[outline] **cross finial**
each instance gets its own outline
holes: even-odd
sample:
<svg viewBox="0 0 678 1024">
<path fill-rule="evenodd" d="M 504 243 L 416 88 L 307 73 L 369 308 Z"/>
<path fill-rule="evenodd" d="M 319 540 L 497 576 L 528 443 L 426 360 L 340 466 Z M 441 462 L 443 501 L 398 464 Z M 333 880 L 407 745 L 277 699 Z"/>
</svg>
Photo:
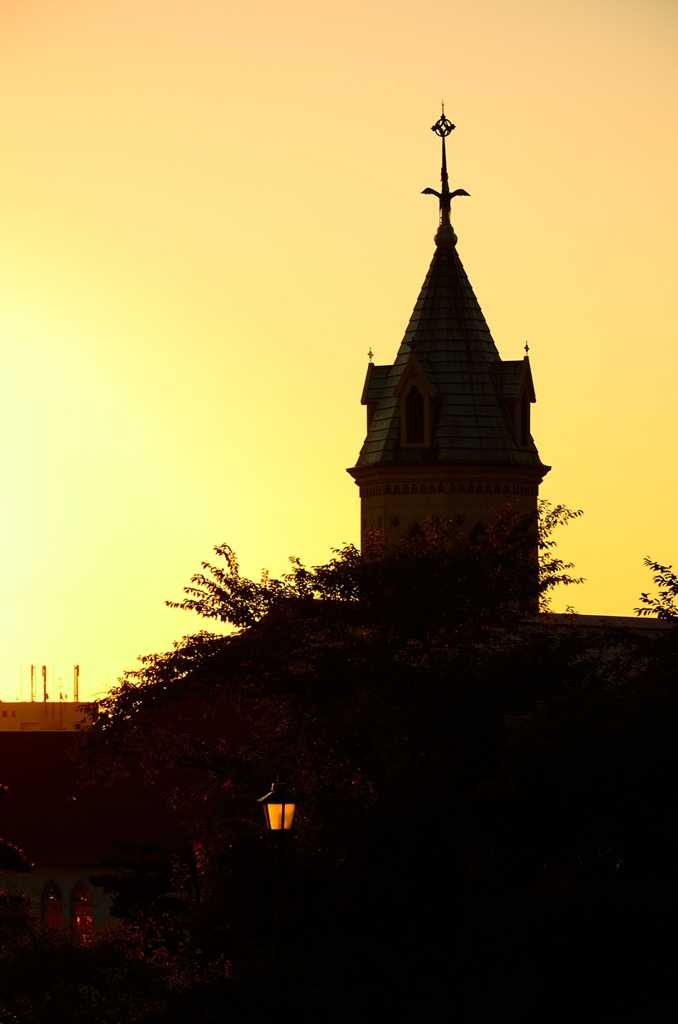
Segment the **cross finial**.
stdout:
<svg viewBox="0 0 678 1024">
<path fill-rule="evenodd" d="M 527 356 L 528 352 L 529 354 L 529 346 L 527 342 L 527 340 L 524 347 Z"/>
<path fill-rule="evenodd" d="M 456 126 L 445 116 L 444 109 L 444 100 L 442 106 L 442 111 L 441 116 L 436 123 L 432 126 L 431 130 L 436 134 L 443 139 L 449 135 Z M 443 153 L 444 151 L 444 141 L 443 143 Z"/>
<path fill-rule="evenodd" d="M 370 349 L 367 354 L 368 354 L 368 356 L 370 363 L 372 362 L 374 355 L 370 346 Z"/>
<path fill-rule="evenodd" d="M 424 189 L 422 194 L 434 195 L 438 197 L 440 206 L 440 225 L 435 238 L 436 244 L 446 246 L 456 244 L 457 239 L 450 222 L 450 206 L 452 198 L 462 195 L 466 196 L 470 195 L 464 190 L 459 188 L 450 193 L 447 165 L 445 140 L 451 133 L 456 126 L 445 116 L 443 99 L 441 116 L 431 129 L 442 140 L 441 192 L 430 188 Z"/>
</svg>

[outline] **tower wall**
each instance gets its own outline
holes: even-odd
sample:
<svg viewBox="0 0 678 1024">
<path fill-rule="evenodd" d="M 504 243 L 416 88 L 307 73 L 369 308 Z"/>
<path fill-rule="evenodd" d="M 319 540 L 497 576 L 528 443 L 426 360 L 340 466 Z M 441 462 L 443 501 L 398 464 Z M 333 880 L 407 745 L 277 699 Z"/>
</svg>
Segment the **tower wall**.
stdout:
<svg viewBox="0 0 678 1024">
<path fill-rule="evenodd" d="M 395 542 L 408 535 L 413 526 L 428 516 L 442 516 L 456 520 L 463 535 L 468 536 L 478 523 L 487 524 L 493 511 L 509 502 L 520 512 L 536 512 L 541 476 L 511 467 L 432 467 L 418 467 L 415 475 L 412 468 L 360 475 L 353 470 L 360 488 L 361 508 L 361 539 L 364 543 L 368 529 L 374 529 L 387 535 L 390 541 Z"/>
</svg>

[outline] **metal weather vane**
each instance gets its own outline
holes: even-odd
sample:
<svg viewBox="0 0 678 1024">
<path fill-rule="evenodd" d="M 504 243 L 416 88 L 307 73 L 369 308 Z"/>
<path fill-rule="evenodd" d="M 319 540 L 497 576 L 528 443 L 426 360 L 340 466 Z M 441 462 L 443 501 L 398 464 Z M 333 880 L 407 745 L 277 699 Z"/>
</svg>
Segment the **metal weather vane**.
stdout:
<svg viewBox="0 0 678 1024">
<path fill-rule="evenodd" d="M 450 220 L 450 212 L 451 200 L 458 196 L 469 196 L 470 194 L 463 189 L 457 189 L 450 193 L 447 166 L 445 140 L 456 127 L 445 115 L 443 102 L 441 116 L 430 129 L 441 138 L 442 146 L 441 191 L 430 188 L 424 189 L 421 194 L 434 195 L 439 198 L 440 210 L 440 225 L 443 231 L 439 230 L 437 240 L 445 234 L 453 236 Z M 444 227 L 449 226 L 449 231 Z"/>
</svg>

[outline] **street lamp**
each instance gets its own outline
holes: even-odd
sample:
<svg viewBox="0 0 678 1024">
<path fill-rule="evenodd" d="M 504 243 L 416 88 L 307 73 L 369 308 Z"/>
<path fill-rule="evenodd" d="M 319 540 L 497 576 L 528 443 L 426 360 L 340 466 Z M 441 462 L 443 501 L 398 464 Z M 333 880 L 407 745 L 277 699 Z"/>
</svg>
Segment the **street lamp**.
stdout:
<svg viewBox="0 0 678 1024">
<path fill-rule="evenodd" d="M 289 794 L 285 783 L 277 781 L 272 784 L 271 791 L 257 801 L 263 805 L 267 829 L 274 832 L 290 830 L 293 824 L 296 807 L 296 798 Z"/>
<path fill-rule="evenodd" d="M 287 970 L 285 884 L 285 874 L 284 836 L 292 829 L 296 807 L 296 798 L 287 792 L 286 784 L 278 780 L 272 784 L 271 791 L 257 801 L 263 806 L 267 830 L 274 841 L 275 907 L 275 956 L 277 972 L 281 975 Z"/>
</svg>

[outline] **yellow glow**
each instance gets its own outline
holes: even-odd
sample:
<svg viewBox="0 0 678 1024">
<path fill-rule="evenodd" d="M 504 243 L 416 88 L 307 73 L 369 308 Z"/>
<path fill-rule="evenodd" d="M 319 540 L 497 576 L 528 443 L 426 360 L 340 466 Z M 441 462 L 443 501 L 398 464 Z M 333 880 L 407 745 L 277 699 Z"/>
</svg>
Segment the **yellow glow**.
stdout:
<svg viewBox="0 0 678 1024">
<path fill-rule="evenodd" d="M 218 541 L 232 544 L 246 573 L 285 571 L 287 555 L 324 562 L 333 546 L 358 539 L 358 490 L 344 471 L 356 458 L 365 431 L 360 396 L 369 348 L 380 362 L 392 361 L 431 258 L 438 211 L 421 190 L 438 184 L 438 145 L 429 128 L 438 115 L 441 95 L 456 127 L 449 144 L 450 185 L 472 193 L 452 210 L 460 253 L 503 357 L 518 359 L 528 339 L 538 399 L 533 429 L 543 460 L 552 466 L 543 495 L 587 512 L 562 538 L 560 550 L 589 582 L 563 598 L 585 613 L 629 614 L 649 582 L 642 558 L 676 561 L 675 397 L 678 381 L 676 278 L 678 7 L 659 0 L 477 0 L 379 0 L 237 4 L 231 0 L 25 0 L 0 7 L 0 340 L 0 697 L 26 697 L 31 663 L 48 666 L 51 696 L 72 693 L 72 664 L 81 664 L 81 697 L 103 690 L 141 653 L 164 649 L 199 623 L 166 607 Z"/>
<path fill-rule="evenodd" d="M 267 811 L 270 830 L 283 830 L 283 807 L 284 809 L 284 830 L 292 829 L 296 805 L 293 803 L 282 804 L 272 803 L 266 803 L 265 807 Z"/>
</svg>

